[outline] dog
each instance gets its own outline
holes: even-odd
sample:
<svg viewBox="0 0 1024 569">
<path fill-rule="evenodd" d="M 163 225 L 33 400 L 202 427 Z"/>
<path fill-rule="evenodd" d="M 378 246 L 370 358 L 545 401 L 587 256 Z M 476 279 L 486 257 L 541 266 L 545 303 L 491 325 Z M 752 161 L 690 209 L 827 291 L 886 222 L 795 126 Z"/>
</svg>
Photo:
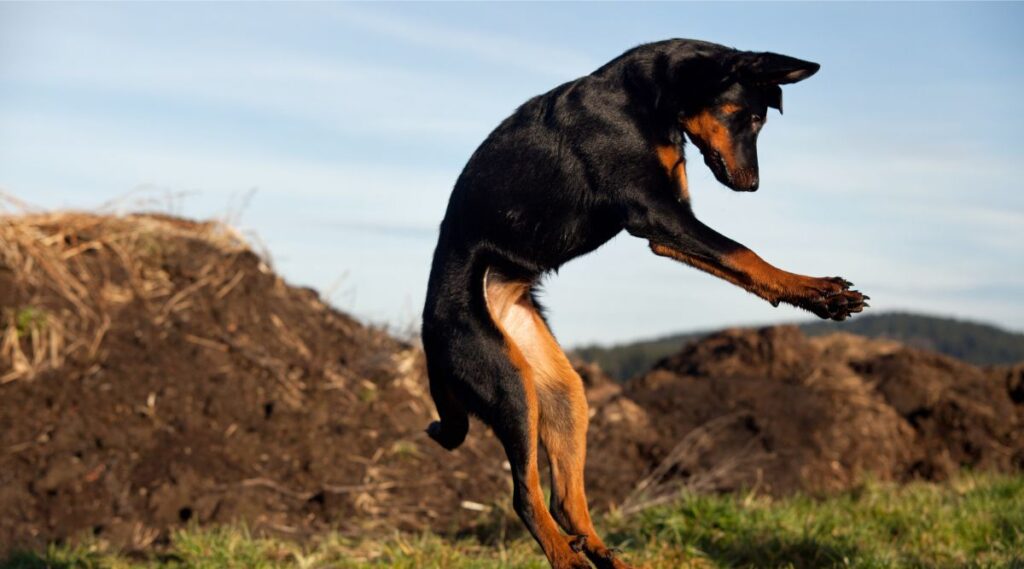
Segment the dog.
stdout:
<svg viewBox="0 0 1024 569">
<path fill-rule="evenodd" d="M 651 250 L 721 278 L 774 304 L 787 303 L 838 321 L 865 309 L 867 298 L 841 277 L 817 278 L 787 272 L 770 265 L 752 251 L 701 223 L 691 209 L 685 157 L 686 138 L 698 148 L 717 180 L 734 191 L 754 192 L 760 185 L 756 141 L 771 107 L 782 112 L 782 85 L 798 82 L 816 73 L 820 65 L 775 53 L 742 51 L 703 41 L 675 39 L 635 47 L 591 73 L 527 101 L 502 122 L 474 152 L 455 184 L 440 229 L 429 281 L 421 331 L 431 391 L 440 419 L 426 429 L 431 439 L 452 451 L 466 439 L 471 414 L 491 427 L 506 451 L 513 481 L 513 507 L 555 569 L 590 567 L 624 569 L 629 567 L 597 536 L 589 514 L 584 481 L 588 412 L 582 382 L 550 331 L 536 294 L 538 279 L 571 260 L 592 251 L 623 231 L 648 241 Z M 545 507 L 538 468 L 538 443 L 543 445 L 550 460 L 550 508 Z"/>
</svg>

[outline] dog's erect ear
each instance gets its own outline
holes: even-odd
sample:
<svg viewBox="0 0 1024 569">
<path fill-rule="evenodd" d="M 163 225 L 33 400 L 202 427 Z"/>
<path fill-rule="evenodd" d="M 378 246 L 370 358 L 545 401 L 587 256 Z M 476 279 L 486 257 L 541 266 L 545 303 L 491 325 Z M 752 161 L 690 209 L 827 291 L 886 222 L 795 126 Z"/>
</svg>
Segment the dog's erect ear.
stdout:
<svg viewBox="0 0 1024 569">
<path fill-rule="evenodd" d="M 811 76 L 819 70 L 819 64 L 787 56 L 769 52 L 742 52 L 733 69 L 742 82 L 761 85 L 777 85 L 795 83 Z"/>
</svg>

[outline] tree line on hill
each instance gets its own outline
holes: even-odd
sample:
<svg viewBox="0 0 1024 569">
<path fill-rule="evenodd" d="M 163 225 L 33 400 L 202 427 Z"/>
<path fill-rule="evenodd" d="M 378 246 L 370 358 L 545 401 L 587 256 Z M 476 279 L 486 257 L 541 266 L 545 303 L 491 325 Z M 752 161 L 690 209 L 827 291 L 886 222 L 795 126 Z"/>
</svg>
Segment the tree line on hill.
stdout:
<svg viewBox="0 0 1024 569">
<path fill-rule="evenodd" d="M 926 315 L 897 312 L 859 316 L 844 322 L 819 321 L 797 324 L 807 336 L 819 336 L 839 332 L 844 332 L 871 338 L 895 340 L 913 347 L 934 351 L 978 365 L 1010 364 L 1024 361 L 1024 334 L 1011 332 L 989 324 Z M 609 346 L 595 345 L 582 346 L 573 350 L 575 356 L 586 361 L 596 363 L 612 377 L 625 381 L 650 369 L 655 362 L 677 351 L 681 345 L 707 336 L 712 331 L 698 331 Z"/>
</svg>

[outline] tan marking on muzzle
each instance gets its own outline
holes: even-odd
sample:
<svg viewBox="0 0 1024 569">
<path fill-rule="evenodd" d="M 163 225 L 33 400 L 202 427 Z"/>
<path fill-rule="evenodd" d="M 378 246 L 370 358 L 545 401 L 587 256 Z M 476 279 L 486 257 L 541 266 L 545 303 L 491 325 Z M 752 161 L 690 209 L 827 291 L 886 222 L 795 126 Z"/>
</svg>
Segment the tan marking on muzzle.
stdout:
<svg viewBox="0 0 1024 569">
<path fill-rule="evenodd" d="M 717 118 L 716 111 L 726 114 L 730 114 L 740 111 L 740 106 L 732 104 L 727 104 L 715 109 L 706 109 L 693 116 L 684 118 L 682 122 L 683 127 L 688 134 L 695 139 L 699 146 L 707 147 L 715 151 L 721 156 L 730 175 L 736 170 L 735 151 L 732 138 L 726 125 Z"/>
</svg>

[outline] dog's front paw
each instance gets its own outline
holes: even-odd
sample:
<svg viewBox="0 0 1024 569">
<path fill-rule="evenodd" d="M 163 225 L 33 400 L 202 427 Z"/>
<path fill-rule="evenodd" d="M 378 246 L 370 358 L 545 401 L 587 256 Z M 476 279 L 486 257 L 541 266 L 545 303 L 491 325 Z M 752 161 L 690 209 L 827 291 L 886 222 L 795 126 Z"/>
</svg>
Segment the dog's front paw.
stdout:
<svg viewBox="0 0 1024 569">
<path fill-rule="evenodd" d="M 810 311 L 822 318 L 842 321 L 852 314 L 858 313 L 870 305 L 865 302 L 870 298 L 858 291 L 849 289 L 853 284 L 840 277 L 810 278 L 798 297 L 794 299 L 793 304 Z"/>
</svg>

